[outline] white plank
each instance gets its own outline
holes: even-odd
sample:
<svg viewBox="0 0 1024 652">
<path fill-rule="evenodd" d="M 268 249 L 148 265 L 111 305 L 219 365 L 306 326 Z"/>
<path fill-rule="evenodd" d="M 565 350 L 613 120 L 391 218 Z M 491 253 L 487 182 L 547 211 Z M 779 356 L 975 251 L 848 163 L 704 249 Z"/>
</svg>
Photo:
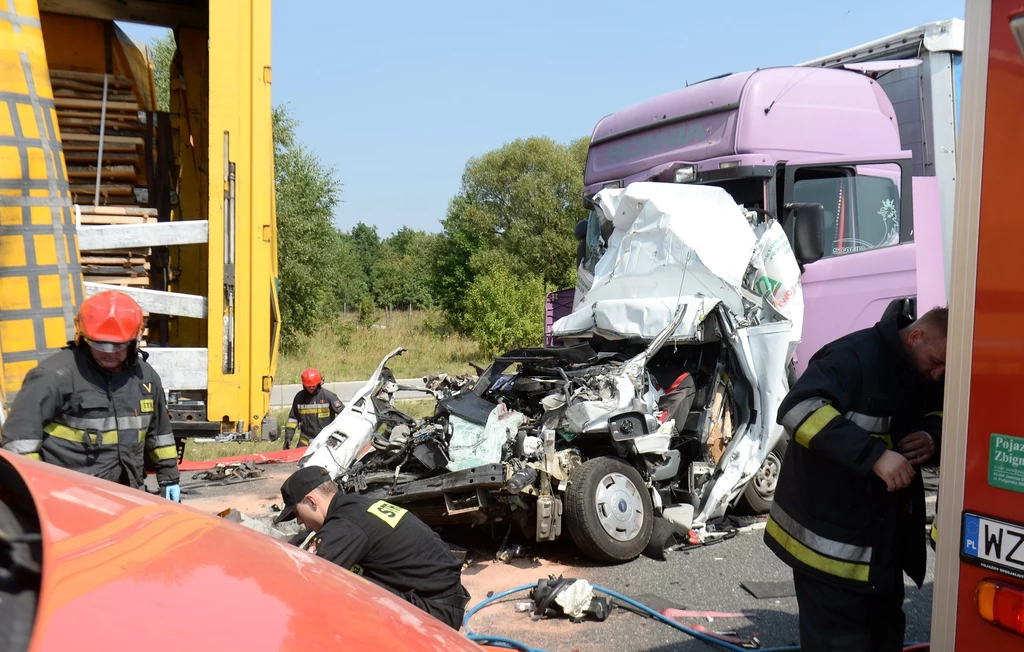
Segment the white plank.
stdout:
<svg viewBox="0 0 1024 652">
<path fill-rule="evenodd" d="M 93 251 L 112 249 L 165 246 L 207 243 L 209 238 L 209 225 L 207 220 L 185 220 L 181 221 L 141 224 L 98 226 L 81 226 L 77 228 L 80 250 Z"/>
<path fill-rule="evenodd" d="M 207 299 L 201 296 L 174 292 L 165 292 L 143 288 L 123 287 L 118 290 L 132 297 L 140 306 L 143 310 L 153 314 L 172 315 L 202 319 L 207 317 Z M 86 296 L 91 296 L 100 292 L 111 289 L 109 285 L 98 283 L 84 282 Z"/>
<path fill-rule="evenodd" d="M 156 370 L 160 377 L 165 390 L 197 390 L 208 389 L 208 350 L 204 348 L 170 347 L 147 347 L 143 349 L 148 355 L 147 362 Z"/>
</svg>

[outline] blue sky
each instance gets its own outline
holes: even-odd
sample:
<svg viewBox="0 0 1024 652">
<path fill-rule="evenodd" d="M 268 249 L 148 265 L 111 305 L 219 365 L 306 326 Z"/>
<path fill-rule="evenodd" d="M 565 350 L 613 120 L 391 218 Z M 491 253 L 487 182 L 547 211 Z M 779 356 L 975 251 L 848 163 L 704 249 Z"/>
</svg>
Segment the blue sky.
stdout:
<svg viewBox="0 0 1024 652">
<path fill-rule="evenodd" d="M 310 0 L 299 3 L 276 0 L 273 11 L 273 102 L 288 104 L 301 123 L 298 136 L 335 170 L 344 187 L 335 223 L 346 231 L 359 221 L 377 226 L 383 236 L 405 226 L 438 231 L 449 200 L 458 191 L 465 161 L 517 138 L 545 135 L 563 143 L 590 133 L 596 122 L 609 113 L 692 82 L 723 73 L 802 62 L 928 22 L 964 17 L 963 0 L 861 0 L 855 3 L 795 1 L 769 3 L 746 0 L 621 2 L 568 0 L 497 3 L 474 1 L 364 3 Z M 125 24 L 131 37 L 147 42 L 158 30 Z"/>
</svg>

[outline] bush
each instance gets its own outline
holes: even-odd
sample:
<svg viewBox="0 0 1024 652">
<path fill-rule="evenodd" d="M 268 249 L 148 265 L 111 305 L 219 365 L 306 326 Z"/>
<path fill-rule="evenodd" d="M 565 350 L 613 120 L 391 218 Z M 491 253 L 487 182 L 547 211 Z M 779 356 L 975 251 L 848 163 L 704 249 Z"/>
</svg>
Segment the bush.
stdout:
<svg viewBox="0 0 1024 652">
<path fill-rule="evenodd" d="M 347 348 L 351 343 L 354 329 L 350 322 L 345 321 L 337 317 L 331 324 L 331 331 L 336 341 L 337 347 L 341 349 Z"/>
<path fill-rule="evenodd" d="M 545 285 L 540 278 L 533 276 L 515 276 L 505 269 L 496 267 L 475 278 L 467 296 L 466 320 L 473 338 L 479 343 L 485 354 L 499 354 L 515 348 L 542 344 L 545 303 Z"/>
<path fill-rule="evenodd" d="M 373 325 L 377 319 L 377 308 L 371 295 L 364 295 L 358 306 L 359 315 L 358 316 L 358 323 L 362 326 L 367 328 Z"/>
<path fill-rule="evenodd" d="M 431 307 L 426 310 L 422 325 L 423 329 L 426 333 L 439 337 L 448 337 L 453 334 L 453 330 L 446 320 L 445 313 L 440 309 L 436 307 Z"/>
</svg>

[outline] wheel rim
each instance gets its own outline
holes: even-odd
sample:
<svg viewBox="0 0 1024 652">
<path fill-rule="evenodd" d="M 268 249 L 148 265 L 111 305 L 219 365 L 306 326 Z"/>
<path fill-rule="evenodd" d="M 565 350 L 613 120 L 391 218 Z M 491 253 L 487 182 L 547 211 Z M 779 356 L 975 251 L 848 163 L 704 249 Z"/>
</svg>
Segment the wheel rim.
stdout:
<svg viewBox="0 0 1024 652">
<path fill-rule="evenodd" d="M 598 518 L 604 530 L 609 536 L 618 541 L 628 541 L 636 537 L 644 523 L 644 509 L 641 495 L 632 481 L 621 473 L 609 473 L 602 478 L 597 487 L 595 495 Z"/>
<path fill-rule="evenodd" d="M 754 488 L 758 495 L 769 500 L 773 497 L 775 492 L 781 467 L 781 461 L 775 452 L 771 452 L 766 458 L 754 478 Z"/>
</svg>

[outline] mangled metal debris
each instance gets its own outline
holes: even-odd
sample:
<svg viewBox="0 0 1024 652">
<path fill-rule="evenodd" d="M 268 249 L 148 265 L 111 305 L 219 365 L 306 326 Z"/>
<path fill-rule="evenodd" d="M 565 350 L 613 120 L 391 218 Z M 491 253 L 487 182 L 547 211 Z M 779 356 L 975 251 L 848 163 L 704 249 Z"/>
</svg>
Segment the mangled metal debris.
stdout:
<svg viewBox="0 0 1024 652">
<path fill-rule="evenodd" d="M 316 436 L 300 465 L 322 465 L 344 489 L 389 498 L 434 525 L 516 524 L 532 541 L 559 539 L 563 524 L 584 554 L 601 561 L 625 561 L 641 554 L 651 537 L 655 519 L 665 519 L 684 532 L 701 527 L 735 507 L 763 513 L 770 503 L 769 483 L 751 482 L 767 463 L 781 459 L 786 444 L 773 416 L 788 387 L 787 368 L 799 339 L 803 311 L 798 267 L 781 226 L 739 207 L 718 188 L 642 183 L 600 192 L 588 224 L 587 256 L 580 266 L 574 312 L 553 325 L 564 347 L 517 349 L 499 357 L 472 382 L 441 375 L 424 380 L 439 403 L 432 418 L 415 420 L 394 407 L 395 381 L 386 363 L 404 349 L 393 350 L 333 423 Z"/>
<path fill-rule="evenodd" d="M 194 480 L 213 482 L 220 482 L 243 481 L 258 478 L 263 475 L 263 469 L 258 466 L 253 462 L 236 462 L 232 463 L 219 463 L 212 469 L 195 473 L 191 478 Z"/>
<path fill-rule="evenodd" d="M 267 516 L 256 518 L 247 516 L 234 508 L 229 508 L 217 513 L 220 517 L 274 538 L 281 541 L 292 541 L 300 531 L 297 525 L 293 522 L 278 524 L 273 524 L 273 516 Z"/>
</svg>

